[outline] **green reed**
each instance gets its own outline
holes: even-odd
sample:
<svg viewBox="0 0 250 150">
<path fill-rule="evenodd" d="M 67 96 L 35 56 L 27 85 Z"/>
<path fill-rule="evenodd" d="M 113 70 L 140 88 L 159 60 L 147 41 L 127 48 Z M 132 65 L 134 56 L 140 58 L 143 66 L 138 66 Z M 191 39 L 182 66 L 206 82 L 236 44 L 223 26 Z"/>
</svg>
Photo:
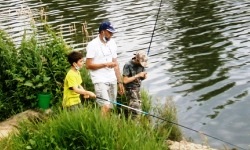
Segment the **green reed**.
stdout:
<svg viewBox="0 0 250 150">
<path fill-rule="evenodd" d="M 142 111 L 147 112 L 158 117 L 165 119 L 166 121 L 161 120 L 156 118 L 149 115 L 142 114 L 142 116 L 137 120 L 135 121 L 139 121 L 141 125 L 145 128 L 153 129 L 158 134 L 158 138 L 162 138 L 162 140 L 167 140 L 167 139 L 175 141 L 179 141 L 182 140 L 182 134 L 181 129 L 177 126 L 169 122 L 171 122 L 178 123 L 176 106 L 175 105 L 171 97 L 167 98 L 165 102 L 161 102 L 164 104 L 157 105 L 153 105 L 152 102 L 154 101 L 158 101 L 153 99 L 152 98 L 145 89 L 142 89 L 141 91 Z M 129 101 L 125 96 L 121 96 L 120 98 L 119 96 L 118 102 L 124 105 L 128 105 L 128 101 Z M 128 113 L 128 109 L 123 107 L 118 106 L 122 111 L 125 116 L 130 117 Z"/>
<path fill-rule="evenodd" d="M 14 134 L 9 137 L 4 139 L 0 141 L 0 146 L 4 149 L 12 150 L 29 149 L 50 150 L 61 149 L 88 149 L 93 150 L 95 149 L 102 150 L 106 149 L 111 150 L 115 150 L 120 149 L 129 150 L 146 149 L 144 150 L 161 149 L 167 149 L 167 146 L 164 140 L 160 140 L 157 136 L 156 132 L 147 128 L 145 129 L 142 125 L 136 124 L 133 120 L 127 119 L 123 116 L 119 116 L 111 113 L 110 116 L 103 117 L 101 113 L 99 108 L 92 108 L 85 107 L 84 109 L 80 109 L 73 112 L 61 111 L 56 115 L 50 118 L 43 122 L 37 122 L 27 121 L 22 123 L 19 128 L 19 134 Z"/>
<path fill-rule="evenodd" d="M 158 133 L 159 137 L 163 137 L 166 136 L 166 140 L 167 139 L 175 141 L 181 141 L 183 137 L 182 134 L 180 127 L 174 124 L 173 123 L 176 123 L 178 124 L 177 113 L 177 111 L 174 102 L 173 102 L 171 97 L 170 97 L 168 98 L 167 98 L 163 105 L 158 105 L 155 107 L 153 109 L 154 114 L 166 120 L 166 121 L 161 120 L 157 119 L 154 120 L 154 127 Z"/>
</svg>

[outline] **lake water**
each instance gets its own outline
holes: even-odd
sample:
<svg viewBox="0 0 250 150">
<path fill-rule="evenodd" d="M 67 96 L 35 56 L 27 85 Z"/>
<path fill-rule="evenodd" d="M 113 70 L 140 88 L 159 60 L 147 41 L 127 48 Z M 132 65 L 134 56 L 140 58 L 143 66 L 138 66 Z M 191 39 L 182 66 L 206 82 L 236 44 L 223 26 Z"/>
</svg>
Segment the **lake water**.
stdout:
<svg viewBox="0 0 250 150">
<path fill-rule="evenodd" d="M 82 23 L 87 22 L 87 28 L 91 37 L 96 36 L 98 27 L 100 22 L 107 19 L 112 22 L 117 31 L 114 36 L 118 46 L 118 55 L 121 68 L 132 57 L 134 52 L 138 50 L 144 50 L 149 52 L 148 79 L 143 82 L 143 86 L 153 97 L 154 104 L 162 105 L 166 99 L 171 99 L 175 102 L 178 112 L 178 118 L 180 124 L 213 136 L 246 149 L 250 149 L 250 93 L 250 5 L 249 0 L 163 0 L 153 37 L 151 47 L 149 48 L 151 38 L 160 4 L 160 0 L 73 0 L 25 0 L 21 1 L 17 0 L 0 0 L 0 10 L 1 14 L 0 23 L 0 28 L 7 30 L 15 39 L 17 44 L 22 34 L 21 30 L 30 28 L 29 23 L 32 17 L 38 19 L 41 13 L 50 25 L 57 31 L 61 31 L 67 43 L 76 49 L 85 49 L 85 36 L 82 30 Z M 207 143 L 213 147 L 220 148 L 226 143 L 207 137 L 206 139 L 195 132 L 182 128 L 183 132 L 187 138 L 192 138 L 195 143 Z"/>
</svg>

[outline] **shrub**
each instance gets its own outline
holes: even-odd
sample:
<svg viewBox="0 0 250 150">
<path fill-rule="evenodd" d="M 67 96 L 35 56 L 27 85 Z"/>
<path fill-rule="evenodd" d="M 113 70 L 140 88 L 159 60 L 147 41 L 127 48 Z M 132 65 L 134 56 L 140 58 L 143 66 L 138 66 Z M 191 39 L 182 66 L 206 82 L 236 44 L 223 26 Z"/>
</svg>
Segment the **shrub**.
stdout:
<svg viewBox="0 0 250 150">
<path fill-rule="evenodd" d="M 50 92 L 53 96 L 51 102 L 52 105 L 61 102 L 62 96 L 63 81 L 67 71 L 69 67 L 66 57 L 67 52 L 69 52 L 72 48 L 67 47 L 63 40 L 55 35 L 48 29 L 48 36 L 43 39 L 36 39 L 37 35 L 35 34 L 30 38 L 26 38 L 24 34 L 20 47 L 16 47 L 12 41 L 7 34 L 0 30 L 0 59 L 2 60 L 0 73 L 1 96 L 0 97 L 1 105 L 2 103 L 4 109 L 0 109 L 1 116 L 0 121 L 14 114 L 30 108 L 35 108 L 37 105 L 37 94 L 41 92 Z"/>
</svg>

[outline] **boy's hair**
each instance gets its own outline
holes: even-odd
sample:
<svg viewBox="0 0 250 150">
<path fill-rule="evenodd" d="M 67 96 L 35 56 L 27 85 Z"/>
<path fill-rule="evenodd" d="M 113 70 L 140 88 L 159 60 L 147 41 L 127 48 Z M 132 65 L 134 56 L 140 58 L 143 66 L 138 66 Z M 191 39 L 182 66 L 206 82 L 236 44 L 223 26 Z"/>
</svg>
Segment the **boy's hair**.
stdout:
<svg viewBox="0 0 250 150">
<path fill-rule="evenodd" d="M 79 60 L 83 58 L 83 54 L 81 52 L 77 51 L 73 51 L 69 53 L 68 56 L 68 62 L 70 63 L 71 67 L 75 61 L 76 64 Z"/>
</svg>

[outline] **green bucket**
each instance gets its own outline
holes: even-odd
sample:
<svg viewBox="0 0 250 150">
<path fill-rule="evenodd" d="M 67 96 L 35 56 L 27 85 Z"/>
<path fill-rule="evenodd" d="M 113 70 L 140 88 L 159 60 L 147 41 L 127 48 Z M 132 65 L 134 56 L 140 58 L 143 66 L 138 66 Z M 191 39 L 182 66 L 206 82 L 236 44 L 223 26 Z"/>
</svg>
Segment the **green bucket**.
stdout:
<svg viewBox="0 0 250 150">
<path fill-rule="evenodd" d="M 38 107 L 42 109 L 48 109 L 49 107 L 51 96 L 51 94 L 49 93 L 39 93 L 38 96 Z"/>
</svg>

